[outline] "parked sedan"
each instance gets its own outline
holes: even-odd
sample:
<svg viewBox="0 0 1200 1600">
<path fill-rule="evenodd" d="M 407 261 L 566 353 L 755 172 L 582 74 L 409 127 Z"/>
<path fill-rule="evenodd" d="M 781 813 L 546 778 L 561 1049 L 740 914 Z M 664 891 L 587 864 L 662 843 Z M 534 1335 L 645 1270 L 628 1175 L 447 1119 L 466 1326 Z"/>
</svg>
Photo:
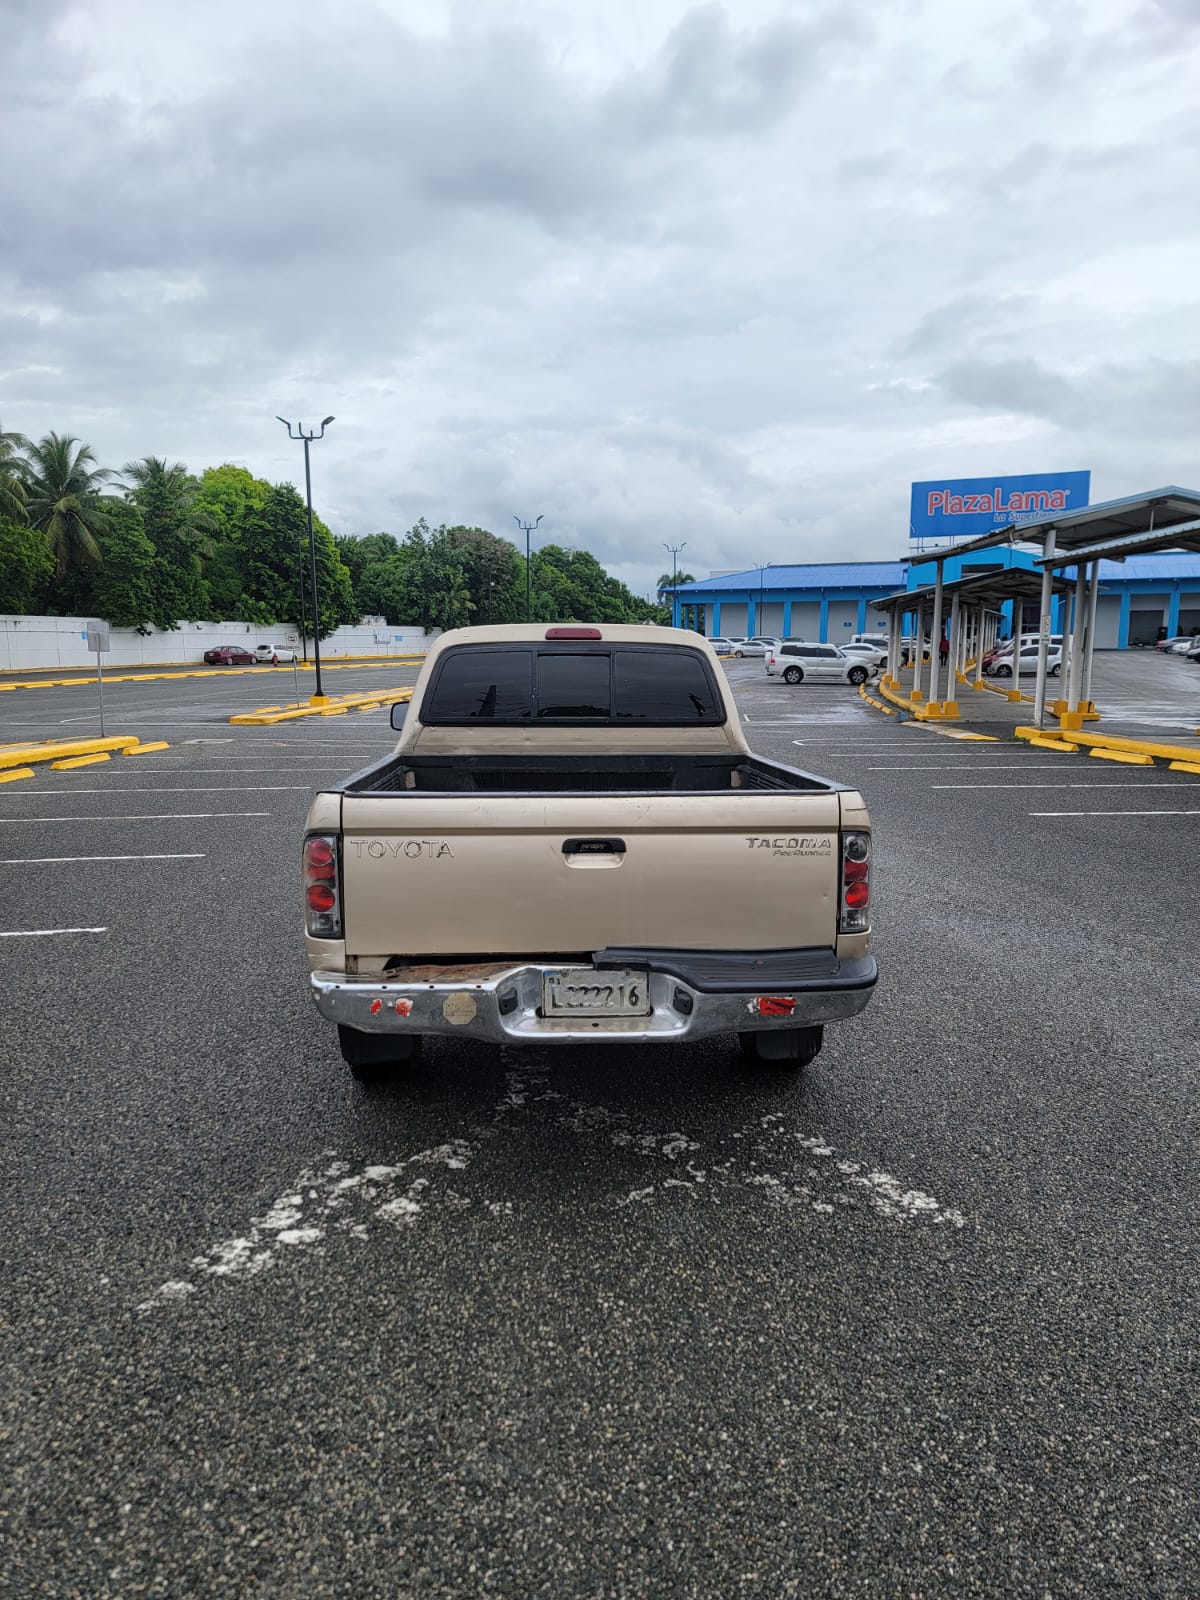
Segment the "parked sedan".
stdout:
<svg viewBox="0 0 1200 1600">
<path fill-rule="evenodd" d="M 255 657 L 258 662 L 276 665 L 283 663 L 293 663 L 299 660 L 298 654 L 294 647 L 265 644 L 259 644 L 255 651 Z"/>
<path fill-rule="evenodd" d="M 710 644 L 718 656 L 727 656 L 733 653 L 735 641 L 723 636 L 717 636 L 709 639 Z"/>
<path fill-rule="evenodd" d="M 887 647 L 865 639 L 858 642 L 853 641 L 839 647 L 848 655 L 853 655 L 881 670 L 886 663 L 888 658 L 888 651 Z"/>
<path fill-rule="evenodd" d="M 258 657 L 243 647 L 227 645 L 204 651 L 203 660 L 207 665 L 255 665 Z"/>
<path fill-rule="evenodd" d="M 1169 640 L 1161 647 L 1165 653 L 1186 656 L 1191 654 L 1200 644 L 1200 638 L 1189 635 Z"/>
<path fill-rule="evenodd" d="M 827 682 L 846 682 L 857 686 L 866 683 L 877 669 L 863 657 L 849 655 L 833 645 L 783 643 L 767 654 L 765 662 L 767 675 L 780 675 L 788 684 L 798 684 L 804 681 Z"/>
<path fill-rule="evenodd" d="M 983 671 L 988 675 L 1004 678 L 1013 677 L 1011 653 L 989 660 L 985 658 Z M 1039 645 L 1024 645 L 1019 652 L 1018 672 L 1022 674 L 1037 672 Z M 1063 659 L 1062 647 L 1052 645 L 1047 655 L 1047 672 L 1050 677 L 1060 676 Z"/>
<path fill-rule="evenodd" d="M 731 654 L 737 658 L 758 656 L 763 658 L 776 642 L 773 638 L 761 637 L 731 640 Z"/>
</svg>

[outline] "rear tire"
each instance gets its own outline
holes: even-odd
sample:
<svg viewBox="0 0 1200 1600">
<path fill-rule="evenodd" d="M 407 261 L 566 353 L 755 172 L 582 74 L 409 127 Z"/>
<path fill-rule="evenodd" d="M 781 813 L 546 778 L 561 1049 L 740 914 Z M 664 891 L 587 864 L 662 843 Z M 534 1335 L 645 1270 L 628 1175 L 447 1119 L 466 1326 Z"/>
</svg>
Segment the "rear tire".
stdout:
<svg viewBox="0 0 1200 1600">
<path fill-rule="evenodd" d="M 741 1032 L 738 1036 L 740 1048 L 745 1058 L 755 1064 L 790 1070 L 801 1069 L 812 1062 L 820 1052 L 823 1042 L 823 1025 L 809 1027 L 759 1032 Z"/>
<path fill-rule="evenodd" d="M 994 675 L 998 677 L 1005 678 L 1012 676 L 1012 668 L 1005 664 L 997 666 L 994 670 Z"/>
<path fill-rule="evenodd" d="M 414 1063 L 419 1053 L 420 1039 L 416 1036 L 401 1038 L 386 1034 L 374 1034 L 338 1024 L 339 1044 L 343 1058 L 357 1082 L 369 1085 L 379 1085 L 391 1082 L 398 1076 L 400 1068 Z"/>
<path fill-rule="evenodd" d="M 743 659 L 743 652 L 740 650 L 735 650 L 733 653 L 734 657 L 738 659 Z"/>
<path fill-rule="evenodd" d="M 866 669 L 862 667 L 852 667 L 848 674 L 848 680 L 851 685 L 860 686 L 866 683 L 868 677 L 868 673 Z"/>
<path fill-rule="evenodd" d="M 1048 668 L 1048 675 L 1051 677 L 1058 677 L 1060 674 L 1060 665 L 1056 665 Z"/>
<path fill-rule="evenodd" d="M 803 670 L 796 666 L 789 666 L 784 671 L 782 675 L 785 682 L 795 685 L 803 681 Z"/>
</svg>

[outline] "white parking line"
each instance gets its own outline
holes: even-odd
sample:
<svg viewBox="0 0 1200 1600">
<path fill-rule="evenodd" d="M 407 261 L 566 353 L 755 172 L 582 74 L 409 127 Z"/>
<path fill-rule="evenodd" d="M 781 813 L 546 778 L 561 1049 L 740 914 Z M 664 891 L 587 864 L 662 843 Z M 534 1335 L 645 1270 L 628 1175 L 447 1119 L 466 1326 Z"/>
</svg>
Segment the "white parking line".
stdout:
<svg viewBox="0 0 1200 1600">
<path fill-rule="evenodd" d="M 1061 811 L 1028 813 L 1032 817 L 1061 818 L 1096 817 L 1155 817 L 1200 816 L 1200 810 L 1139 810 L 1137 811 Z"/>
<path fill-rule="evenodd" d="M 982 772 L 991 772 L 1005 770 L 1027 771 L 1038 770 L 1048 770 L 1062 771 L 1062 762 L 1029 762 L 985 764 L 978 764 L 976 770 Z M 908 772 L 917 773 L 946 771 L 959 772 L 964 770 L 962 763 L 952 765 L 894 766 L 871 766 L 866 769 L 871 772 Z"/>
<path fill-rule="evenodd" d="M 312 785 L 276 786 L 238 786 L 234 788 L 228 785 L 213 787 L 161 787 L 151 781 L 151 793 L 212 794 L 279 792 L 311 792 Z M 77 788 L 67 784 L 60 788 L 50 789 L 32 789 L 24 788 L 15 791 L 5 798 L 15 798 L 19 795 L 59 796 L 64 797 L 86 794 L 146 793 L 146 787 L 113 787 Z"/>
<path fill-rule="evenodd" d="M 1145 788 L 1164 789 L 1175 789 L 1183 787 L 1200 787 L 1200 783 L 1184 782 L 1132 782 L 1111 781 L 1107 782 L 1067 783 L 1037 783 L 975 784 L 936 784 L 929 786 L 934 790 L 1039 790 L 1062 789 L 1068 790 Z"/>
<path fill-rule="evenodd" d="M 17 825 L 22 826 L 37 823 L 67 823 L 148 820 L 199 820 L 255 818 L 271 816 L 271 812 L 256 812 L 222 813 L 160 814 L 129 814 L 105 816 L 66 816 L 19 818 L 14 817 L 0 818 L 0 825 Z"/>
<path fill-rule="evenodd" d="M 0 931 L 0 938 L 44 937 L 49 936 L 72 935 L 101 935 L 107 933 L 107 927 L 76 927 L 70 928 Z"/>
<path fill-rule="evenodd" d="M 70 864 L 92 862 L 114 862 L 205 859 L 205 853 L 181 853 L 174 854 L 117 855 L 49 858 L 12 858 L 0 859 L 0 865 Z"/>
</svg>

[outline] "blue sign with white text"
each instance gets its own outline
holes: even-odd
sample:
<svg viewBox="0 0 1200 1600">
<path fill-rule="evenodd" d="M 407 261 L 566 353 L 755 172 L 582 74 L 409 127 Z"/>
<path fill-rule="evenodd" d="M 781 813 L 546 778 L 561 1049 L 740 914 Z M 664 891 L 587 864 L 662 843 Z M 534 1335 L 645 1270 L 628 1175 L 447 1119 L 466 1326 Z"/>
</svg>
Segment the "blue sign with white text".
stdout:
<svg viewBox="0 0 1200 1600">
<path fill-rule="evenodd" d="M 913 484 L 910 515 L 910 540 L 939 542 L 978 537 L 1012 525 L 1067 511 L 1077 511 L 1090 502 L 1090 470 L 1017 476 L 928 481 Z"/>
</svg>

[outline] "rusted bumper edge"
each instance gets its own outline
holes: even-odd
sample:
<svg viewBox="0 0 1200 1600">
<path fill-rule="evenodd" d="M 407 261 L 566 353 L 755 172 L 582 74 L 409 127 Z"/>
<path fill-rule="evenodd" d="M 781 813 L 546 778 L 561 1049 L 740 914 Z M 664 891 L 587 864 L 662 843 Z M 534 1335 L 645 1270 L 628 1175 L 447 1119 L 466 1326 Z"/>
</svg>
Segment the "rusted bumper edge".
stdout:
<svg viewBox="0 0 1200 1600">
<path fill-rule="evenodd" d="M 780 1030 L 836 1022 L 858 1015 L 869 1002 L 878 974 L 873 957 L 841 962 L 837 979 L 733 992 L 703 991 L 675 974 L 647 968 L 649 1011 L 639 1016 L 567 1017 L 541 1015 L 545 974 L 561 969 L 563 963 L 522 963 L 506 967 L 495 964 L 456 968 L 453 981 L 417 981 L 398 973 L 357 976 L 318 970 L 309 975 L 317 1010 L 328 1020 L 369 1033 L 464 1036 L 502 1044 L 540 1043 L 685 1042 L 723 1033 Z"/>
</svg>

